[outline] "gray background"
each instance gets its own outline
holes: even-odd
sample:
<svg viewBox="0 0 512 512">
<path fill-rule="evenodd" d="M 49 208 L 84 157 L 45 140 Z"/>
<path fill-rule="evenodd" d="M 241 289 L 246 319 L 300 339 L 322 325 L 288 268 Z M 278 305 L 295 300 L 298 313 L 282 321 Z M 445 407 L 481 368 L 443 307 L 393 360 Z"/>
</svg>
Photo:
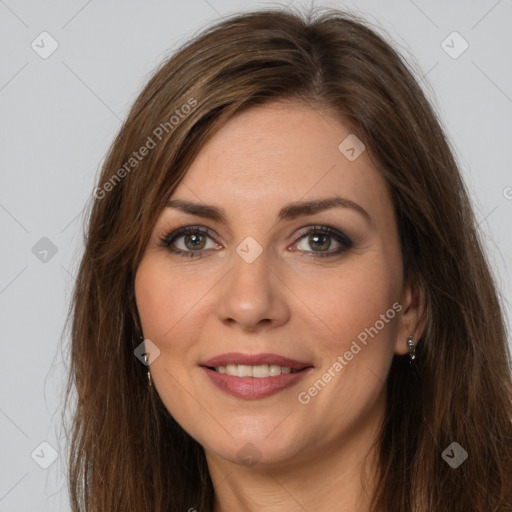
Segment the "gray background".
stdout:
<svg viewBox="0 0 512 512">
<path fill-rule="evenodd" d="M 61 430 L 61 411 L 68 339 L 62 333 L 74 276 L 82 247 L 83 208 L 92 193 L 101 162 L 122 121 L 152 70 L 174 49 L 209 22 L 231 12 L 268 6 L 269 2 L 242 2 L 238 0 L 188 0 L 184 2 L 87 0 L 42 2 L 14 0 L 0 0 L 0 42 L 3 54 L 0 66 L 1 171 L 0 220 L 2 241 L 0 259 L 1 366 L 0 371 L 0 512 L 69 510 L 66 482 L 65 438 Z M 470 191 L 509 317 L 512 299 L 510 222 L 512 211 L 512 143 L 511 0 L 435 1 L 415 0 L 367 1 L 320 3 L 324 6 L 340 6 L 360 13 L 389 33 L 399 50 L 416 64 L 417 75 L 439 113 L 448 132 Z M 457 59 L 449 55 L 441 44 L 455 30 L 470 46 Z M 49 38 L 39 35 L 46 30 L 58 43 L 58 49 L 45 60 L 31 47 L 32 41 L 42 51 L 51 49 Z M 462 41 L 452 37 L 446 41 L 452 53 L 460 51 Z"/>
</svg>

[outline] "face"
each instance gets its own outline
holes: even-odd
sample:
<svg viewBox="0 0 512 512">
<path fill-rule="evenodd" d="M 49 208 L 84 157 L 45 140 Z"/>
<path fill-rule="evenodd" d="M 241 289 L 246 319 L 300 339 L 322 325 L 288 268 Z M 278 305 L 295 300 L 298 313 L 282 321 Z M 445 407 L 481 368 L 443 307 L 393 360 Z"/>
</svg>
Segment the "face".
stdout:
<svg viewBox="0 0 512 512">
<path fill-rule="evenodd" d="M 158 218 L 136 274 L 135 292 L 144 335 L 161 351 L 150 367 L 153 383 L 165 406 L 182 427 L 204 447 L 209 461 L 218 458 L 239 463 L 252 459 L 264 465 L 293 464 L 339 450 L 359 450 L 366 445 L 381 421 L 385 403 L 385 383 L 393 354 L 406 354 L 406 339 L 412 328 L 411 292 L 404 282 L 399 238 L 391 200 L 385 181 L 372 166 L 368 154 L 339 145 L 351 132 L 332 114 L 297 104 L 279 102 L 252 108 L 232 118 L 202 149 Z"/>
</svg>

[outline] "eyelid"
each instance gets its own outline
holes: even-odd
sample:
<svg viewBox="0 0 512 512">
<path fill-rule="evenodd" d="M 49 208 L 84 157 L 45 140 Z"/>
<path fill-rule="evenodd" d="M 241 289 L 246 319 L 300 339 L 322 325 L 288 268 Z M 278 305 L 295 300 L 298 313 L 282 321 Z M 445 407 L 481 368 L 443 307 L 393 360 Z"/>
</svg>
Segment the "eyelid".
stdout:
<svg viewBox="0 0 512 512">
<path fill-rule="evenodd" d="M 199 254 L 208 250 L 197 251 L 193 251 L 171 250 L 172 244 L 178 239 L 190 233 L 199 233 L 210 238 L 212 240 L 218 245 L 224 245 L 218 241 L 216 233 L 208 227 L 200 225 L 185 225 L 169 231 L 165 231 L 163 235 L 159 236 L 159 240 L 158 245 L 172 251 L 172 252 L 179 253 L 185 252 L 190 253 Z"/>
<path fill-rule="evenodd" d="M 331 226 L 327 225 L 310 225 L 300 229 L 302 233 L 299 233 L 295 239 L 295 242 L 302 239 L 307 235 L 318 233 L 326 234 L 334 238 L 339 239 L 340 243 L 348 247 L 353 247 L 353 241 L 343 232 Z"/>
</svg>

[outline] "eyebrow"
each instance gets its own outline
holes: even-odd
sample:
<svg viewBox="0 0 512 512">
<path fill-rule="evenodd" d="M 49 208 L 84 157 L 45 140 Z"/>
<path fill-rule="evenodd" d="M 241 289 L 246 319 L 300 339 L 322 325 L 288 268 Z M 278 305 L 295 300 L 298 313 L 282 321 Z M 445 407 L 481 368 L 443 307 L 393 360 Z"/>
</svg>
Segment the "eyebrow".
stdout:
<svg viewBox="0 0 512 512">
<path fill-rule="evenodd" d="M 299 217 L 307 215 L 311 215 L 336 207 L 348 208 L 356 211 L 371 222 L 371 218 L 367 211 L 360 205 L 348 199 L 337 196 L 333 197 L 324 198 L 303 202 L 305 201 L 292 202 L 285 205 L 279 212 L 278 217 L 278 221 L 287 220 L 292 220 Z M 202 217 L 223 223 L 227 223 L 227 217 L 223 209 L 215 206 L 178 199 L 172 199 L 167 202 L 167 207 L 177 209 L 183 212 Z"/>
</svg>

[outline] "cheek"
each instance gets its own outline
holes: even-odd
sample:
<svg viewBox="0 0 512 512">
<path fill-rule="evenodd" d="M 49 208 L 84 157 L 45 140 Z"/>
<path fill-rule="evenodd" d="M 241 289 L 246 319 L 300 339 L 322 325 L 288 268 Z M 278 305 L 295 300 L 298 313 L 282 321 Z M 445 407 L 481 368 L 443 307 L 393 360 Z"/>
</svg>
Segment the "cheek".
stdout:
<svg viewBox="0 0 512 512">
<path fill-rule="evenodd" d="M 200 408 L 201 398 L 196 392 L 193 380 L 195 374 L 194 369 L 200 359 L 198 344 L 207 314 L 209 291 L 214 288 L 215 282 L 211 275 L 199 278 L 192 276 L 192 271 L 174 268 L 163 258 L 153 258 L 149 256 L 141 262 L 135 278 L 135 294 L 144 337 L 152 341 L 160 349 L 160 354 L 152 363 L 150 368 L 153 384 L 167 409 L 178 423 L 188 426 L 187 430 L 192 434 L 195 427 L 190 425 L 190 418 L 196 418 L 205 412 Z"/>
<path fill-rule="evenodd" d="M 379 251 L 367 253 L 334 272 L 326 280 L 317 274 L 316 278 L 305 278 L 305 273 L 297 283 L 303 282 L 298 292 L 310 310 L 304 326 L 305 332 L 318 333 L 316 349 L 322 356 L 322 372 L 331 372 L 323 380 L 331 391 L 323 392 L 318 404 L 323 403 L 326 408 L 340 412 L 341 403 L 348 404 L 372 402 L 372 397 L 380 391 L 386 379 L 393 356 L 397 329 L 397 320 L 400 307 L 398 303 L 400 284 L 397 274 L 399 268 L 393 269 Z M 322 383 L 318 384 L 317 389 L 322 389 Z M 345 397 L 340 403 L 339 397 Z"/>
<path fill-rule="evenodd" d="M 310 311 L 310 317 L 326 335 L 334 340 L 345 340 L 353 338 L 366 328 L 373 326 L 387 310 L 389 310 L 400 295 L 399 281 L 381 256 L 376 253 L 366 255 L 358 260 L 348 263 L 343 267 L 328 273 L 302 273 L 293 286 L 297 295 Z"/>
<path fill-rule="evenodd" d="M 162 262 L 148 257 L 141 262 L 135 278 L 135 292 L 137 305 L 145 337 L 151 339 L 162 349 L 168 339 L 181 340 L 185 337 L 175 335 L 186 326 L 187 331 L 190 335 L 196 323 L 190 322 L 190 316 L 201 312 L 201 298 L 208 287 L 208 283 L 188 278 L 185 274 L 170 270 L 169 266 Z"/>
<path fill-rule="evenodd" d="M 155 258 L 148 257 L 141 261 L 135 277 L 135 291 L 137 306 L 142 325 L 144 338 L 153 341 L 161 352 L 150 366 L 153 383 L 164 404 L 178 422 L 185 421 L 188 417 L 200 415 L 201 411 L 196 408 L 196 400 L 188 400 L 184 399 L 193 389 L 189 382 L 190 376 L 189 372 L 191 365 L 195 364 L 197 357 L 193 341 L 199 338 L 200 320 L 204 314 L 201 299 L 209 288 L 207 283 L 191 279 L 181 272 L 171 271 L 168 266 Z"/>
</svg>

